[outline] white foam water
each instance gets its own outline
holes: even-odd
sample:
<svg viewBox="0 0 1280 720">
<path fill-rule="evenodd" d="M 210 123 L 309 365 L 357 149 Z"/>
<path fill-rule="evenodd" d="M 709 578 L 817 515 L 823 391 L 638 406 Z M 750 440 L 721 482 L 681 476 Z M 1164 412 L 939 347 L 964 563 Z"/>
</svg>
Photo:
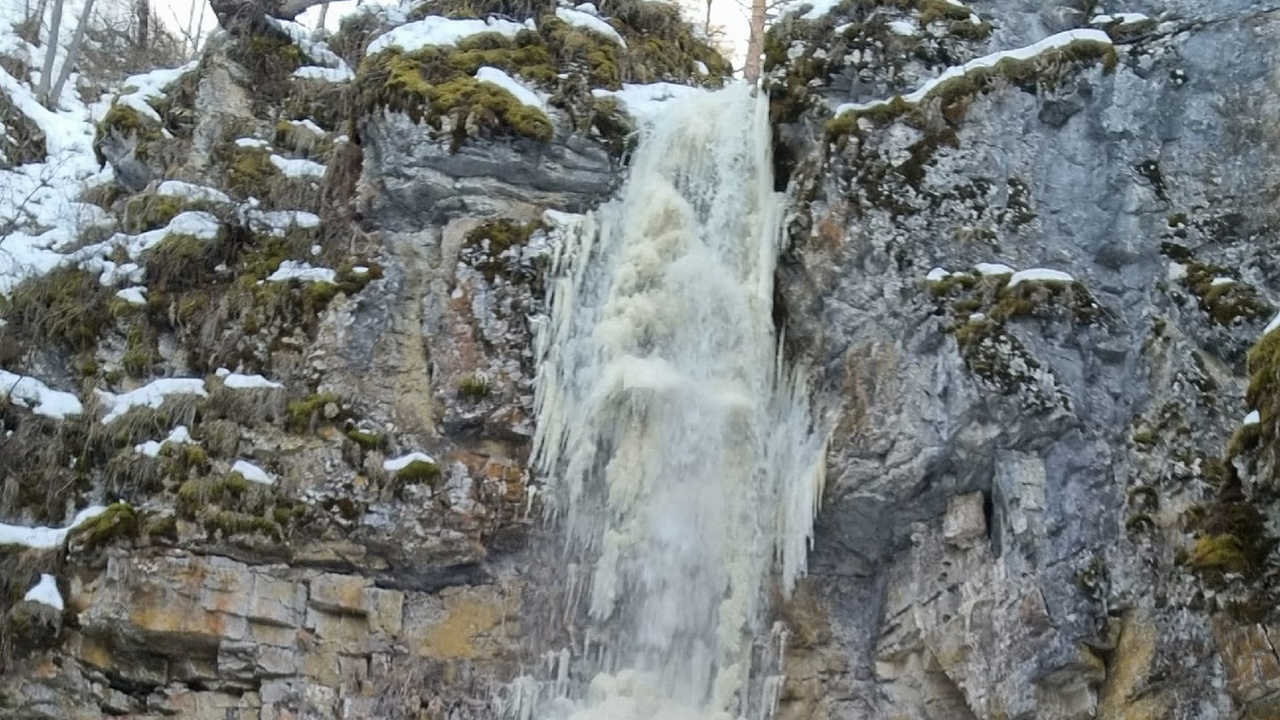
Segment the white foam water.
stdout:
<svg viewBox="0 0 1280 720">
<path fill-rule="evenodd" d="M 672 102 L 645 130 L 620 197 L 560 228 L 550 270 L 548 315 L 538 326 L 537 430 L 533 458 L 546 487 L 541 499 L 564 531 L 566 597 L 584 607 L 588 627 L 580 648 L 548 655 L 552 690 L 517 689 L 518 716 L 580 720 L 707 720 L 769 715 L 777 694 L 778 678 L 752 682 L 752 661 L 771 640 L 762 620 L 771 588 L 788 592 L 803 569 L 823 480 L 825 437 L 811 423 L 802 378 L 782 366 L 771 312 L 783 197 L 774 191 L 766 98 L 741 85 Z M 570 687 L 569 664 L 583 661 L 595 674 L 585 689 Z"/>
</svg>

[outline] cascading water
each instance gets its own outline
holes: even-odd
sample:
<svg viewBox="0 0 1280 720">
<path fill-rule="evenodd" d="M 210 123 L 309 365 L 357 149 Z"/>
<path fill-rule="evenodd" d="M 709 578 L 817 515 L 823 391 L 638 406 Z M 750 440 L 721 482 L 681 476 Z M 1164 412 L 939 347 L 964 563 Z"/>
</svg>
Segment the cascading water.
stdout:
<svg viewBox="0 0 1280 720">
<path fill-rule="evenodd" d="M 536 466 L 547 483 L 545 503 L 564 528 L 567 558 L 587 579 L 567 592 L 571 603 L 583 602 L 597 645 L 594 677 L 586 691 L 524 712 L 579 720 L 730 718 L 773 704 L 750 679 L 753 644 L 763 635 L 762 614 L 770 588 L 789 590 L 803 567 L 822 481 L 824 438 L 813 430 L 799 378 L 782 370 L 772 318 L 772 292 L 783 198 L 773 190 L 767 100 L 744 85 L 671 102 L 645 129 L 621 196 L 562 230 L 552 261 L 548 316 L 539 328 L 538 429 L 534 450 Z"/>
</svg>

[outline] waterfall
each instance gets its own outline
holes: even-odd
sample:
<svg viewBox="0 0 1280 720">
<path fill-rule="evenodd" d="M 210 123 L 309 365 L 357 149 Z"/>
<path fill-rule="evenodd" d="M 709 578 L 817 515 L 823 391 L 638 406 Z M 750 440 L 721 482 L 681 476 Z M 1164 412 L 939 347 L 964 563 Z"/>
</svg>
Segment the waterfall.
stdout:
<svg viewBox="0 0 1280 720">
<path fill-rule="evenodd" d="M 773 278 L 780 237 L 782 197 L 773 190 L 767 99 L 742 85 L 672 101 L 645 129 L 619 197 L 560 229 L 550 269 L 548 314 L 538 329 L 536 470 L 547 481 L 543 501 L 564 532 L 567 597 L 580 605 L 599 647 L 589 687 L 551 709 L 534 709 L 538 716 L 596 720 L 735 718 L 762 707 L 767 716 L 777 681 L 751 684 L 753 649 L 771 643 L 762 618 L 772 589 L 789 592 L 804 565 L 822 481 L 825 438 L 811 426 L 802 379 L 781 364 L 772 316 Z M 559 692 L 565 694 L 566 655 L 558 657 Z"/>
</svg>

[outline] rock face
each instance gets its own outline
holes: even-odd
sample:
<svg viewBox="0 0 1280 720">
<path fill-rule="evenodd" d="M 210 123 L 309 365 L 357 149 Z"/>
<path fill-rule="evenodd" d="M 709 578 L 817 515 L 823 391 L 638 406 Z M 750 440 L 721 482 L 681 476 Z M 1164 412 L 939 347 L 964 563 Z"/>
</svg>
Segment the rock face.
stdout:
<svg viewBox="0 0 1280 720">
<path fill-rule="evenodd" d="M 794 648 L 783 718 L 1161 718 L 1271 717 L 1276 655 L 1267 643 L 1270 581 L 1271 472 L 1229 440 L 1248 411 L 1246 351 L 1257 343 L 1280 298 L 1274 201 L 1280 167 L 1274 161 L 1280 11 L 1232 2 L 1089 5 L 1088 11 L 1146 12 L 1152 17 L 1099 22 L 1112 41 L 1026 62 L 1013 59 L 939 88 L 916 105 L 901 101 L 827 118 L 840 103 L 864 104 L 910 92 L 948 67 L 991 52 L 1024 47 L 1061 30 L 1088 25 L 1082 7 L 999 0 L 957 13 L 927 3 L 853 7 L 825 19 L 782 22 L 769 41 L 780 157 L 799 207 L 779 279 L 791 353 L 820 370 L 819 397 L 834 398 L 829 484 L 802 603 L 810 640 Z M 1009 272 L 1033 267 L 1063 271 L 1070 279 L 1013 281 Z M 1225 558 L 1211 554 L 1218 540 L 1232 549 Z M 1243 559 L 1256 536 L 1260 554 Z"/>
</svg>

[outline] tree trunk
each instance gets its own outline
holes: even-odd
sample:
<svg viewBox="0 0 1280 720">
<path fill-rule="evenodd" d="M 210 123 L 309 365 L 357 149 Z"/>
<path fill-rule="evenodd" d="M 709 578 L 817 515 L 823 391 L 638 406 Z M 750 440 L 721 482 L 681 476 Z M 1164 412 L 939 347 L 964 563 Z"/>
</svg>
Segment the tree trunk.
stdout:
<svg viewBox="0 0 1280 720">
<path fill-rule="evenodd" d="M 706 0 L 706 13 L 704 25 L 704 33 L 709 37 L 711 32 L 712 12 L 712 6 L 713 0 Z"/>
<path fill-rule="evenodd" d="M 45 102 L 46 106 L 52 108 L 56 106 L 64 85 L 76 62 L 85 31 L 89 22 L 94 0 L 86 0 L 65 59 L 49 97 Z"/>
<path fill-rule="evenodd" d="M 41 79 L 37 91 L 37 96 L 47 107 L 49 103 L 49 91 L 51 87 L 53 71 L 57 53 L 63 7 L 63 0 L 54 0 L 50 25 L 46 47 L 46 52 L 42 67 Z"/>
<path fill-rule="evenodd" d="M 147 52 L 149 45 L 149 24 L 151 13 L 150 0 L 136 0 L 134 7 L 135 15 L 137 23 L 137 30 L 136 45 L 139 50 L 143 52 Z"/>
<path fill-rule="evenodd" d="M 766 4 L 766 0 L 752 0 L 749 30 L 749 36 L 745 60 L 744 77 L 750 83 L 755 84 L 760 79 L 762 61 Z"/>
<path fill-rule="evenodd" d="M 325 2 L 321 7 L 317 25 L 317 29 L 324 30 L 325 28 L 327 16 L 329 8 L 329 3 Z"/>
</svg>

